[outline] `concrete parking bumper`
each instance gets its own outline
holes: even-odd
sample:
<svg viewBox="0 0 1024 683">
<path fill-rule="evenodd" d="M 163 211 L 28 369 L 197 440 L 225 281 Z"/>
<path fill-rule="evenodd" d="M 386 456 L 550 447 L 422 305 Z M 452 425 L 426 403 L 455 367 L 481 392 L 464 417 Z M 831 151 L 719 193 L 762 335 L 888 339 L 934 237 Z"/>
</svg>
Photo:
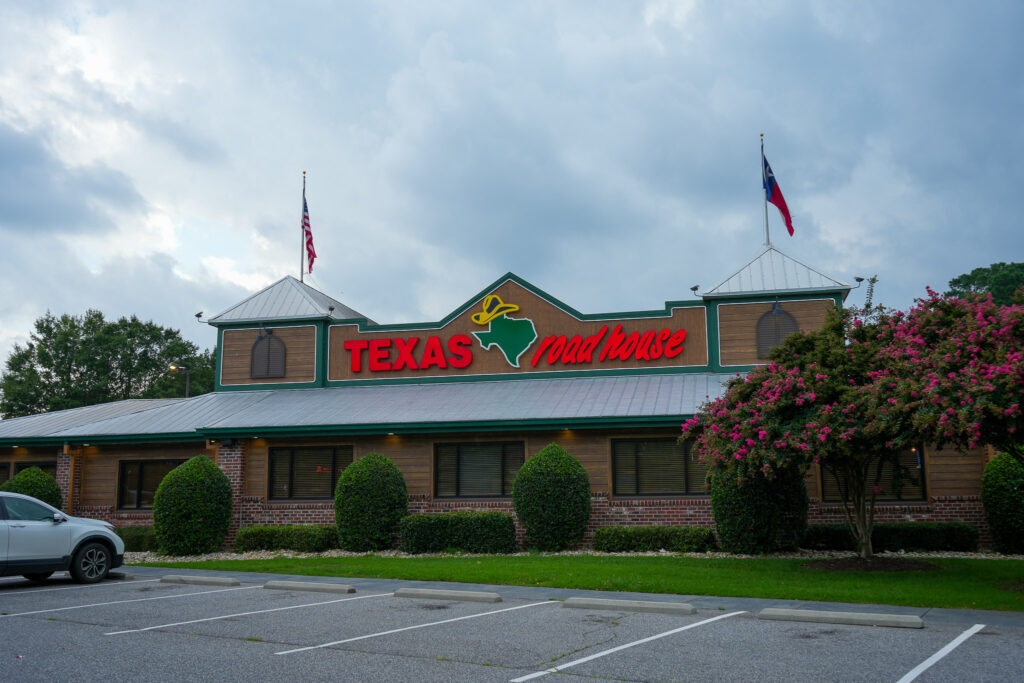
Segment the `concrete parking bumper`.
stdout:
<svg viewBox="0 0 1024 683">
<path fill-rule="evenodd" d="M 400 588 L 392 593 L 395 598 L 411 598 L 444 600 L 474 602 L 493 603 L 502 602 L 502 598 L 497 593 L 487 592 L 432 589 L 406 588 Z"/>
<path fill-rule="evenodd" d="M 159 580 L 163 583 L 194 585 L 227 586 L 239 586 L 240 582 L 234 578 L 215 576 L 170 575 L 165 575 Z"/>
<path fill-rule="evenodd" d="M 671 602 L 607 599 L 576 597 L 565 599 L 562 608 L 573 608 L 599 610 L 614 610 L 655 613 L 685 615 L 695 614 L 696 608 L 686 603 Z"/>
<path fill-rule="evenodd" d="M 263 589 L 270 589 L 312 592 L 335 593 L 356 593 L 355 588 L 351 585 L 316 582 L 305 582 L 281 580 L 273 580 L 264 584 Z"/>
<path fill-rule="evenodd" d="M 910 615 L 848 612 L 774 608 L 765 608 L 758 615 L 758 619 L 823 623 L 849 625 L 857 625 L 919 629 L 925 627 L 921 617 Z"/>
</svg>

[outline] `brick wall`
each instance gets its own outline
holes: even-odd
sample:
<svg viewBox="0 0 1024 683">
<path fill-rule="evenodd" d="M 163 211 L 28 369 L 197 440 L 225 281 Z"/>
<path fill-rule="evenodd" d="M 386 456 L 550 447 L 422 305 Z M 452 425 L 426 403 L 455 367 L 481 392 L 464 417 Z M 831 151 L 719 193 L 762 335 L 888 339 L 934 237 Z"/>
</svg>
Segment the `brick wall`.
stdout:
<svg viewBox="0 0 1024 683">
<path fill-rule="evenodd" d="M 70 514 L 74 514 L 73 508 L 69 509 L 69 502 L 72 502 L 70 494 L 72 490 L 73 484 L 71 480 L 71 456 L 65 453 L 63 449 L 59 449 L 57 455 L 57 465 L 55 478 L 61 493 L 64 504 L 63 509 Z"/>
</svg>

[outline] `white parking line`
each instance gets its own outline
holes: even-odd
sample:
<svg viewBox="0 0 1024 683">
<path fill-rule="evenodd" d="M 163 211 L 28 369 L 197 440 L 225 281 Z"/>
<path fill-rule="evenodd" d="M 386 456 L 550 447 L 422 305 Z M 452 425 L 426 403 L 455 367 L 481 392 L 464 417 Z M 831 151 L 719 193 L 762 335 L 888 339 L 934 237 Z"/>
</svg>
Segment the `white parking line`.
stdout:
<svg viewBox="0 0 1024 683">
<path fill-rule="evenodd" d="M 899 679 L 898 683 L 908 683 L 916 679 L 919 675 L 939 661 L 977 632 L 985 628 L 985 624 L 976 624 L 949 643 L 944 647 Z"/>
<path fill-rule="evenodd" d="M 350 597 L 312 603 L 253 611 L 199 619 L 165 624 L 143 628 L 106 633 L 104 635 L 110 636 L 147 631 L 170 627 L 224 619 L 273 612 L 337 603 L 347 601 L 389 596 L 393 593 L 378 594 Z"/>
<path fill-rule="evenodd" d="M 44 588 L 33 590 L 24 590 L 17 592 L 0 592 L 0 598 L 9 595 L 19 595 L 32 593 L 69 590 L 85 588 L 92 588 L 110 586 L 121 586 L 138 583 L 156 582 L 160 579 L 154 579 L 150 580 L 111 581 L 64 587 L 48 588 Z"/>
<path fill-rule="evenodd" d="M 45 613 L 85 608 L 138 602 L 170 599 L 221 592 L 242 590 L 259 589 L 263 586 L 245 586 L 247 587 L 222 589 L 181 594 L 125 600 L 114 601 L 56 608 L 0 615 L 0 618 L 4 618 Z"/>
<path fill-rule="evenodd" d="M 743 611 L 738 611 L 722 615 L 691 624 L 659 634 L 619 646 L 558 666 L 550 668 L 544 671 L 537 672 L 511 680 L 510 683 L 519 683 L 544 676 L 552 673 L 556 673 L 583 663 L 612 654 L 621 650 L 633 647 L 716 621 L 745 613 Z"/>
<path fill-rule="evenodd" d="M 323 648 L 346 643 L 417 629 L 486 616 L 499 613 L 543 605 L 551 605 L 562 604 L 557 601 L 544 601 L 486 612 L 406 627 L 370 634 L 364 635 L 317 645 L 276 652 L 275 655 L 283 655 Z"/>
</svg>

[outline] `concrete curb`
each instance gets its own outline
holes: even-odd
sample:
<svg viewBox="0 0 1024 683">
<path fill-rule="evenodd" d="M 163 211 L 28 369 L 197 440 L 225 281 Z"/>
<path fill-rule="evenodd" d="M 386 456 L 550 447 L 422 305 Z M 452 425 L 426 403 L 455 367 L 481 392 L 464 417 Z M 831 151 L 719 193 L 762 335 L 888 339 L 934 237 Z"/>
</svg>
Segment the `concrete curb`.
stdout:
<svg viewBox="0 0 1024 683">
<path fill-rule="evenodd" d="M 409 588 L 400 588 L 392 594 L 397 598 L 411 598 L 494 603 L 501 602 L 502 598 L 496 593 L 487 592 Z"/>
<path fill-rule="evenodd" d="M 239 586 L 240 582 L 237 579 L 225 577 L 205 576 L 173 575 L 166 575 L 159 580 L 164 583 L 196 585 L 227 586 Z"/>
<path fill-rule="evenodd" d="M 304 582 L 281 580 L 274 580 L 266 583 L 262 588 L 269 589 L 331 593 L 356 593 L 355 588 L 349 585 L 329 583 L 308 582 Z"/>
<path fill-rule="evenodd" d="M 685 603 L 650 601 L 590 598 L 574 597 L 564 600 L 562 608 L 592 609 L 597 610 L 615 610 L 669 614 L 686 615 L 694 614 L 697 610 L 692 606 Z"/>
<path fill-rule="evenodd" d="M 799 609 L 765 608 L 758 615 L 758 619 L 807 622 L 904 628 L 923 628 L 924 624 L 921 617 L 910 615 L 805 610 Z"/>
<path fill-rule="evenodd" d="M 109 571 L 106 579 L 111 580 L 122 581 L 133 580 L 136 578 L 134 575 L 123 572 L 117 571 Z"/>
</svg>

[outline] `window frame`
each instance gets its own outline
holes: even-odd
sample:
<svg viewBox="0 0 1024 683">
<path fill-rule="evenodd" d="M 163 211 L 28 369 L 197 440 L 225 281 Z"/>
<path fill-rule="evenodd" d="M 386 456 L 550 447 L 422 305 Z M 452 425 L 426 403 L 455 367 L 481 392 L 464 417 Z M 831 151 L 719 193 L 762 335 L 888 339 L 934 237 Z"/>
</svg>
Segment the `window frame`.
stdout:
<svg viewBox="0 0 1024 683">
<path fill-rule="evenodd" d="M 772 304 L 772 309 L 758 317 L 755 329 L 755 338 L 757 359 L 767 359 L 772 349 L 782 344 L 785 339 L 790 335 L 800 331 L 799 323 L 791 313 L 782 308 L 781 302 L 777 300 Z M 786 327 L 793 327 L 788 331 L 784 328 L 780 329 L 779 322 L 784 322 Z M 770 325 L 771 330 L 762 329 Z"/>
<path fill-rule="evenodd" d="M 885 489 L 876 496 L 876 504 L 889 505 L 917 505 L 926 504 L 929 500 L 927 488 L 927 468 L 924 448 L 921 443 L 910 449 L 910 453 L 916 453 L 919 465 L 919 479 L 920 497 L 906 498 L 883 496 Z M 821 503 L 825 505 L 842 505 L 841 489 L 836 483 L 836 490 L 840 493 L 830 498 L 826 492 L 825 478 L 833 476 L 824 464 L 819 464 L 818 468 Z"/>
<path fill-rule="evenodd" d="M 128 511 L 152 511 L 153 505 L 145 506 L 141 505 L 141 496 L 144 464 L 161 463 L 166 464 L 175 463 L 168 472 L 186 462 L 189 458 L 150 458 L 133 460 L 127 459 L 118 461 L 118 472 L 116 498 L 116 509 Z M 133 464 L 139 465 L 135 483 L 136 501 L 135 506 L 126 506 L 124 502 L 126 490 L 125 483 L 127 479 L 125 475 L 125 468 Z"/>
<path fill-rule="evenodd" d="M 261 328 L 257 334 L 257 338 L 250 349 L 250 379 L 278 379 L 287 377 L 287 348 L 283 340 L 278 336 L 274 335 L 274 328 Z M 261 346 L 265 346 L 266 361 L 263 365 L 264 367 L 257 368 L 257 354 Z M 276 354 L 280 354 L 280 373 L 274 372 Z"/>
<path fill-rule="evenodd" d="M 452 442 L 435 442 L 433 449 L 433 489 L 434 499 L 441 500 L 498 499 L 510 499 L 512 494 L 512 483 L 508 487 L 508 493 L 505 493 L 506 447 L 519 447 L 522 460 L 519 466 L 521 468 L 526 461 L 525 440 L 477 441 Z M 459 494 L 459 476 L 462 464 L 462 455 L 461 448 L 466 447 L 480 447 L 491 446 L 500 448 L 500 458 L 499 469 L 502 474 L 502 492 L 495 494 Z M 440 469 L 438 464 L 439 448 L 452 447 L 456 448 L 455 479 L 455 495 L 439 495 L 439 481 Z"/>
<path fill-rule="evenodd" d="M 57 460 L 39 460 L 35 461 L 17 460 L 12 462 L 8 472 L 9 478 L 12 478 L 24 470 L 34 466 L 42 469 L 45 467 L 52 467 L 54 471 L 53 477 L 56 478 Z"/>
<path fill-rule="evenodd" d="M 621 499 L 706 497 L 710 495 L 704 488 L 703 478 L 697 487 L 691 480 L 691 469 L 685 465 L 692 460 L 692 450 L 693 442 L 689 439 L 681 442 L 675 437 L 640 437 L 638 438 L 615 438 L 610 440 L 610 455 L 611 463 L 609 483 L 612 497 Z M 617 469 L 616 445 L 629 443 L 637 445 L 650 442 L 673 443 L 684 448 L 684 461 L 683 480 L 686 491 L 680 492 L 665 492 L 639 493 L 640 487 L 639 466 L 637 460 L 637 452 L 640 448 L 634 448 L 633 456 L 633 470 L 636 474 L 635 488 L 638 493 L 621 493 L 616 489 Z M 695 487 L 701 488 L 700 492 L 692 492 L 688 490 Z"/>
<path fill-rule="evenodd" d="M 268 448 L 267 459 L 267 500 L 275 502 L 300 501 L 324 501 L 333 499 L 333 494 L 342 471 L 350 464 L 355 461 L 355 450 L 353 445 L 347 444 L 325 446 L 321 445 L 295 446 L 276 446 Z M 300 496 L 294 496 L 294 458 L 296 450 L 330 450 L 332 462 L 331 467 L 331 495 L 324 497 Z M 288 496 L 274 496 L 273 462 L 276 455 L 280 455 L 284 451 L 288 451 L 288 479 L 287 484 Z M 338 450 L 349 450 L 349 462 L 339 469 L 338 465 Z"/>
</svg>

